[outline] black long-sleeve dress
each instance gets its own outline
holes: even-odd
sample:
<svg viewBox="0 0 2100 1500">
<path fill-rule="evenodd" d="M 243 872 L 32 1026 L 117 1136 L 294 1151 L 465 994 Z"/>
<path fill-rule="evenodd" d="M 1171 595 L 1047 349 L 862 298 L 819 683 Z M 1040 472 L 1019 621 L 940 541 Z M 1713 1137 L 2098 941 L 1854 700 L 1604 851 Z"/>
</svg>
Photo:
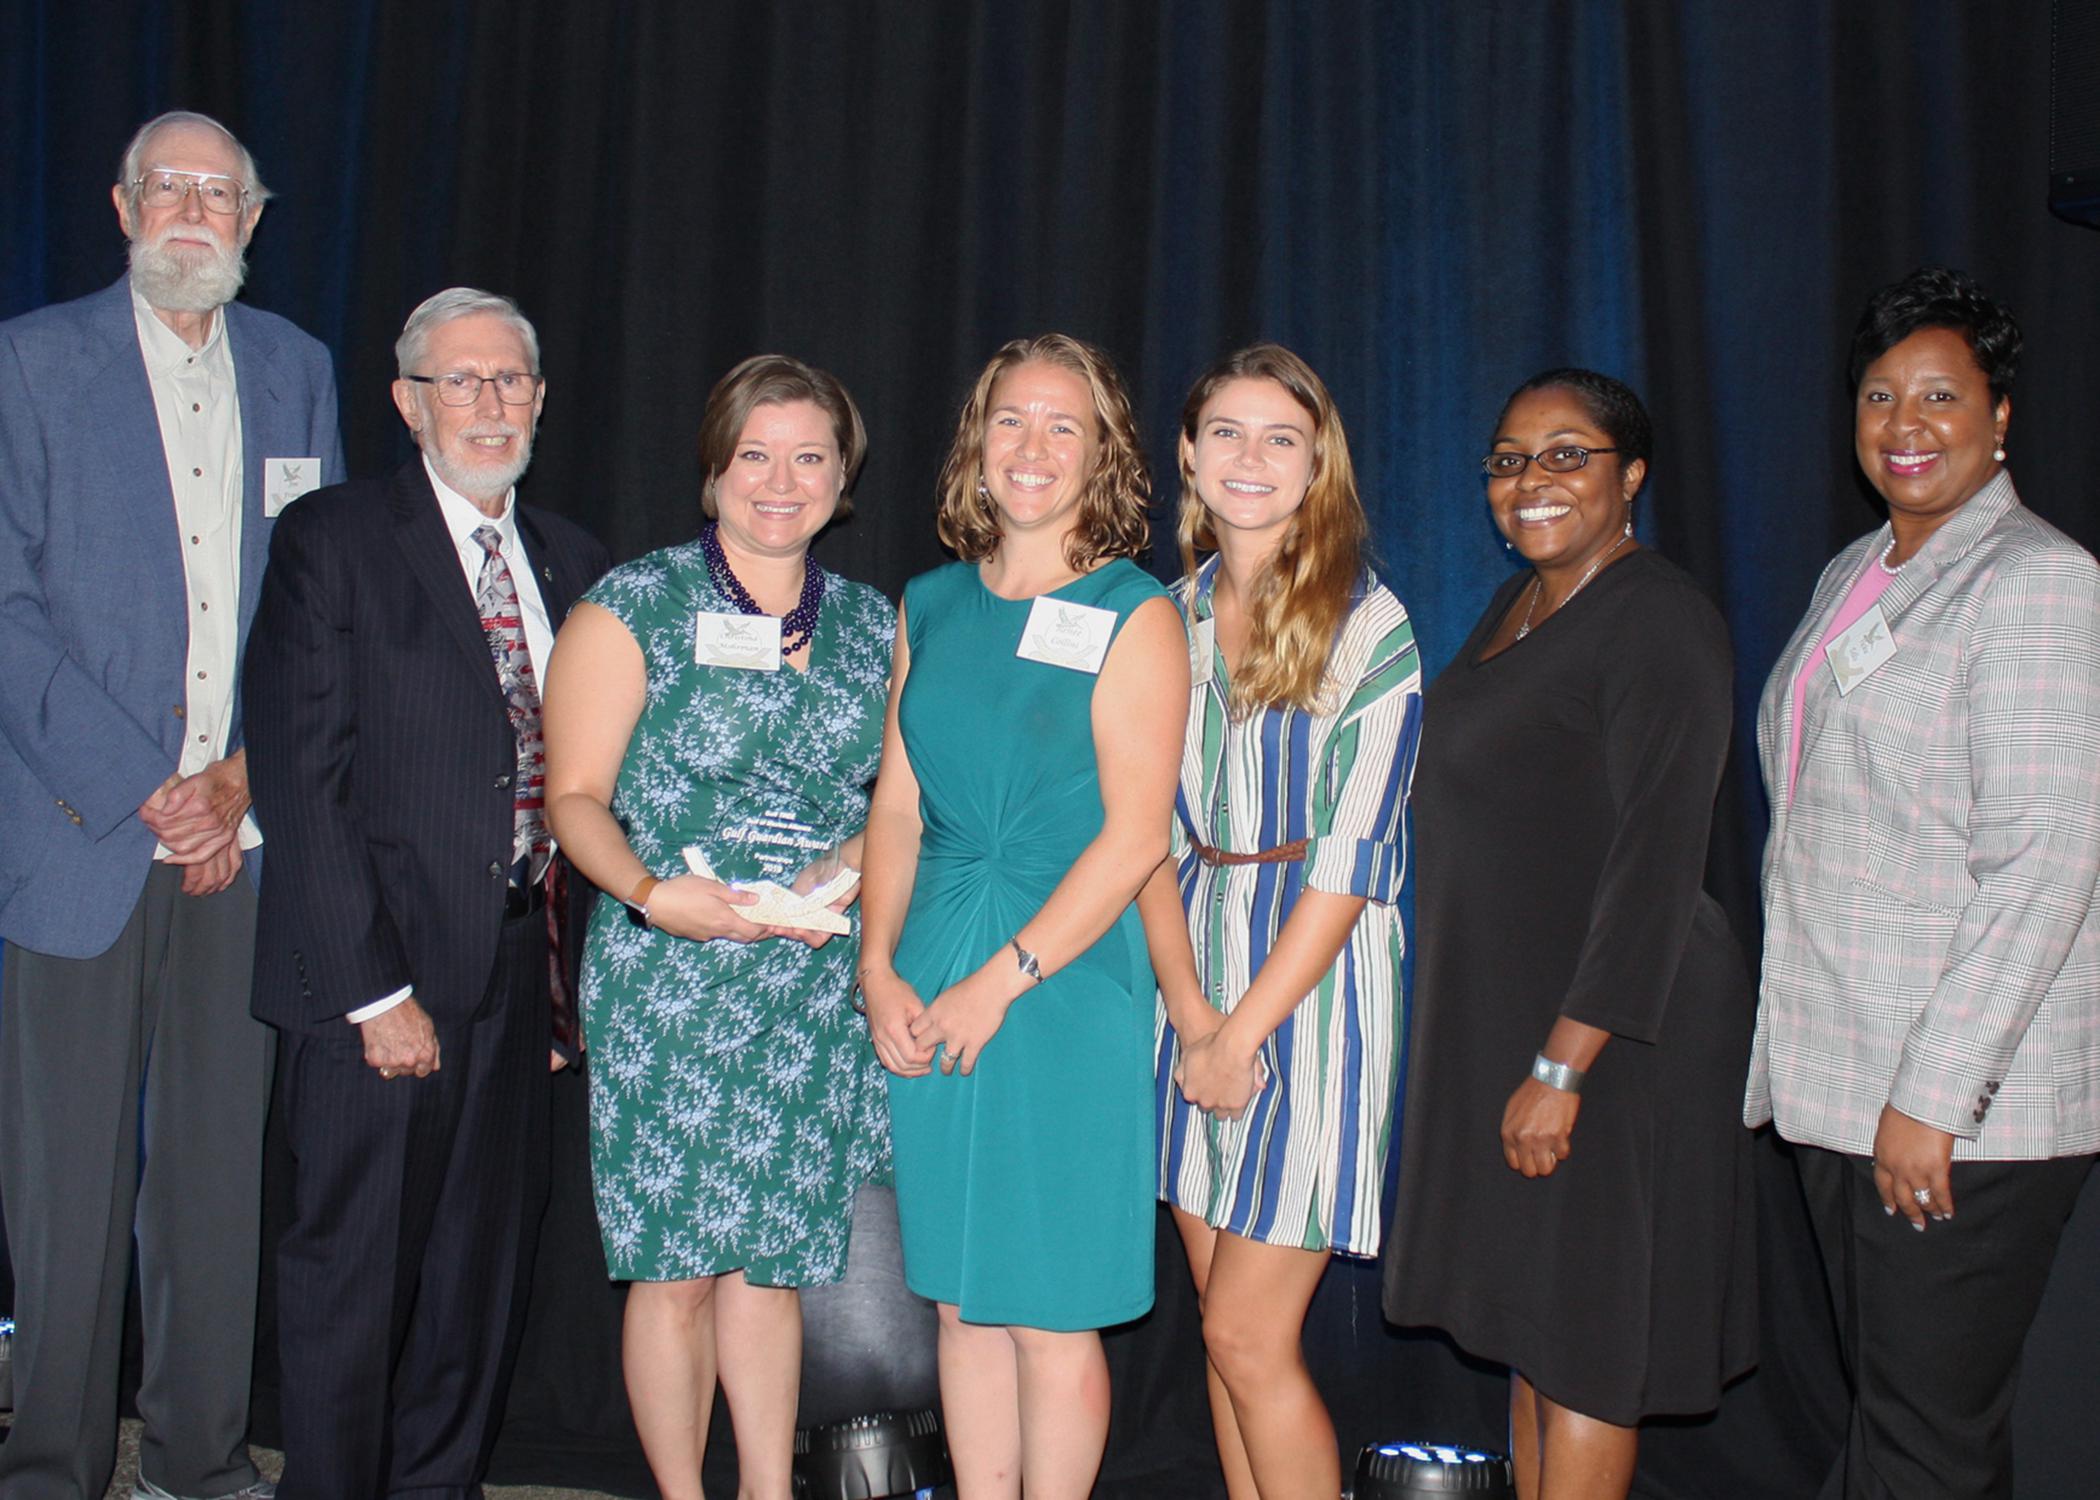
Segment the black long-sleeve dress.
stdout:
<svg viewBox="0 0 2100 1500">
<path fill-rule="evenodd" d="M 1472 1354 L 1509 1364 L 1560 1405 L 1625 1426 L 1649 1415 L 1712 1410 L 1723 1383 L 1755 1362 L 1754 1226 L 1749 1137 L 1738 1120 L 1754 1005 L 1743 961 L 1718 904 L 1701 889 L 1713 800 L 1727 752 L 1731 719 L 1730 650 L 1719 613 L 1679 568 L 1643 550 L 1610 567 L 1525 639 L 1484 662 L 1478 654 L 1530 574 L 1511 578 L 1427 696 L 1415 796 L 1419 949 L 1397 1207 L 1385 1265 L 1385 1307 L 1393 1322 L 1441 1326 Z M 1614 1033 L 1586 1080 L 1569 1158 L 1548 1178 L 1527 1180 L 1504 1163 L 1499 1134 L 1504 1107 L 1561 1014 Z"/>
</svg>

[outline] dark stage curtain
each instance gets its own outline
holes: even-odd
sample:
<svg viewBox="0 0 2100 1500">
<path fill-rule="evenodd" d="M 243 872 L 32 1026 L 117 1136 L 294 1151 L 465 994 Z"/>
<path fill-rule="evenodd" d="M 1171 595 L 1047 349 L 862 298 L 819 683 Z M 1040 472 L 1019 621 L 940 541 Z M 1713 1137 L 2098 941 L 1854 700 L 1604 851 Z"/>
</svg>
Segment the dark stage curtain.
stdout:
<svg viewBox="0 0 2100 1500">
<path fill-rule="evenodd" d="M 1640 529 L 1711 588 L 1735 632 L 1739 755 L 1719 807 L 1712 878 L 1751 943 L 1764 808 L 1747 747 L 1756 692 L 1831 552 L 1878 520 L 1852 462 L 1842 350 L 1865 294 L 1924 260 L 1966 265 L 2019 310 L 2029 337 L 2009 446 L 2025 499 L 2089 546 L 2099 543 L 2100 237 L 2046 216 L 2048 6 L 1917 0 L 1902 6 L 1223 0 L 997 4 L 464 3 L 132 4 L 0 0 L 0 316 L 98 288 L 123 266 L 105 184 L 131 127 L 175 105 L 214 112 L 251 144 L 276 195 L 255 241 L 249 294 L 335 349 L 353 469 L 381 471 L 408 451 L 386 394 L 399 322 L 422 295 L 460 281 L 516 294 L 541 328 L 550 396 L 528 495 L 593 527 L 622 558 L 691 534 L 698 518 L 694 433 L 706 388 L 742 355 L 784 349 L 837 371 L 864 406 L 873 439 L 856 517 L 821 543 L 826 563 L 889 590 L 941 559 L 930 521 L 932 480 L 962 390 L 989 350 L 1011 335 L 1059 327 L 1107 345 L 1131 378 L 1161 483 L 1154 564 L 1172 573 L 1173 420 L 1188 382 L 1212 355 L 1259 335 L 1290 342 L 1323 371 L 1349 422 L 1384 573 L 1413 611 L 1431 668 L 1447 660 L 1505 568 L 1473 465 L 1504 392 L 1539 367 L 1584 362 L 1625 376 L 1649 397 L 1660 439 Z M 1802 1496 L 1835 1440 L 1841 1395 L 1818 1268 L 1783 1149 L 1761 1147 L 1764 1363 L 1711 1420 L 1656 1427 L 1644 1443 L 1643 1495 Z M 502 1471 L 639 1485 L 579 1159 L 568 1157 Z M 1496 1442 L 1500 1376 L 1460 1362 L 1436 1336 L 1385 1327 L 1371 1270 L 1337 1263 L 1307 1337 L 1346 1445 L 1395 1434 Z M 1162 1243 L 1160 1310 L 1112 1338 L 1118 1411 L 1103 1493 L 1168 1494 L 1173 1470 L 1214 1486 L 1194 1316 L 1177 1247 Z M 2100 1332 L 2092 1296 L 2060 1284 L 2036 1338 L 2022 1402 L 2023 1495 L 2077 1494 L 2100 1454 L 2077 1358 Z M 2092 1202 L 2067 1242 L 2058 1283 L 2081 1282 L 2100 1245 Z"/>
</svg>

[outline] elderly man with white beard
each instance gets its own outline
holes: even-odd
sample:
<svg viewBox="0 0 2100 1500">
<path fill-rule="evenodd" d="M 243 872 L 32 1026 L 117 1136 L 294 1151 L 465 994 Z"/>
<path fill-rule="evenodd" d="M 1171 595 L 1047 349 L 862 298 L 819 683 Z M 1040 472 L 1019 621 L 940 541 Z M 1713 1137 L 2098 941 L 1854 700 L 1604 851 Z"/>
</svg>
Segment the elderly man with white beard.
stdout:
<svg viewBox="0 0 2100 1500">
<path fill-rule="evenodd" d="M 15 1276 L 14 1426 L 0 1453 L 0 1494 L 11 1500 L 101 1500 L 114 1464 L 121 1333 L 135 1235 L 143 1316 L 141 1498 L 269 1496 L 245 1448 L 256 1294 L 262 1137 L 270 1084 L 270 1033 L 248 1014 L 260 835 L 250 817 L 238 674 L 276 515 L 300 493 L 342 477 L 334 383 L 328 351 L 285 320 L 238 304 L 246 248 L 267 196 L 248 150 L 208 116 L 176 111 L 146 123 L 126 148 L 112 198 L 130 249 L 130 273 L 103 291 L 0 323 L 0 716 L 0 939 L 7 944 L 0 1002 L 0 1188 Z"/>
<path fill-rule="evenodd" d="M 545 822 L 539 693 L 554 636 L 571 605 L 609 566 L 605 549 L 573 523 L 517 499 L 546 392 L 535 329 L 511 299 L 464 286 L 433 294 L 410 314 L 397 345 L 393 402 L 421 452 L 392 475 L 344 483 L 303 499 L 277 530 L 244 678 L 256 811 L 269 845 L 259 908 L 254 1010 L 280 1031 L 278 1112 L 294 1156 L 292 1221 L 277 1254 L 284 1500 L 469 1500 L 479 1489 L 503 1410 L 546 1195 L 551 1017 L 549 938 L 558 858 Z"/>
</svg>

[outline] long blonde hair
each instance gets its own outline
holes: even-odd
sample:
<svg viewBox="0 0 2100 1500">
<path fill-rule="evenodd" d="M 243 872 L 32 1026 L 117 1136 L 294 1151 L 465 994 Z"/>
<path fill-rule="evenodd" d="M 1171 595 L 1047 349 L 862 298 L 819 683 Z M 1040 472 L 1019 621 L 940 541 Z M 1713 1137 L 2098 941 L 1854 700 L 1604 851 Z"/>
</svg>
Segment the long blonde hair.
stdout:
<svg viewBox="0 0 2100 1500">
<path fill-rule="evenodd" d="M 1105 352 L 1071 335 L 1052 333 L 1011 341 L 1001 347 L 981 372 L 959 414 L 956 432 L 938 481 L 937 531 L 941 541 L 965 561 L 980 562 L 996 550 L 1002 534 L 998 512 L 984 491 L 983 451 L 993 388 L 1000 375 L 1027 362 L 1055 365 L 1078 375 L 1090 391 L 1098 449 L 1093 469 L 1086 479 L 1075 525 L 1065 541 L 1066 562 L 1081 573 L 1110 558 L 1141 558 L 1149 545 L 1150 478 L 1126 386 Z"/>
<path fill-rule="evenodd" d="M 1189 394 L 1182 413 L 1179 467 L 1182 487 L 1177 534 L 1185 573 L 1195 574 L 1198 551 L 1214 551 L 1217 545 L 1208 510 L 1197 492 L 1190 460 L 1205 405 L 1227 384 L 1238 379 L 1266 379 L 1282 387 L 1312 418 L 1312 463 L 1306 496 L 1242 601 L 1248 625 L 1247 642 L 1232 677 L 1231 710 L 1238 717 L 1261 708 L 1292 706 L 1311 711 L 1330 706 L 1325 669 L 1334 639 L 1349 610 L 1362 572 L 1368 524 L 1357 488 L 1341 417 L 1324 383 L 1300 356 L 1275 343 L 1257 343 L 1224 357 L 1203 374 Z"/>
</svg>

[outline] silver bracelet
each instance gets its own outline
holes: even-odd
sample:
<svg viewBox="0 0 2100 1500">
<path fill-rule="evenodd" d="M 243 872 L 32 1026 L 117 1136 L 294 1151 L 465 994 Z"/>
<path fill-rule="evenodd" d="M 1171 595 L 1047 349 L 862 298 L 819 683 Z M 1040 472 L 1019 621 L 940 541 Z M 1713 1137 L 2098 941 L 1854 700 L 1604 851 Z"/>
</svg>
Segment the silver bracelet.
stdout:
<svg viewBox="0 0 2100 1500">
<path fill-rule="evenodd" d="M 1580 1095 L 1585 1076 L 1584 1072 L 1568 1064 L 1549 1060 L 1544 1054 L 1536 1054 L 1530 1073 L 1531 1078 L 1555 1090 Z"/>
</svg>

